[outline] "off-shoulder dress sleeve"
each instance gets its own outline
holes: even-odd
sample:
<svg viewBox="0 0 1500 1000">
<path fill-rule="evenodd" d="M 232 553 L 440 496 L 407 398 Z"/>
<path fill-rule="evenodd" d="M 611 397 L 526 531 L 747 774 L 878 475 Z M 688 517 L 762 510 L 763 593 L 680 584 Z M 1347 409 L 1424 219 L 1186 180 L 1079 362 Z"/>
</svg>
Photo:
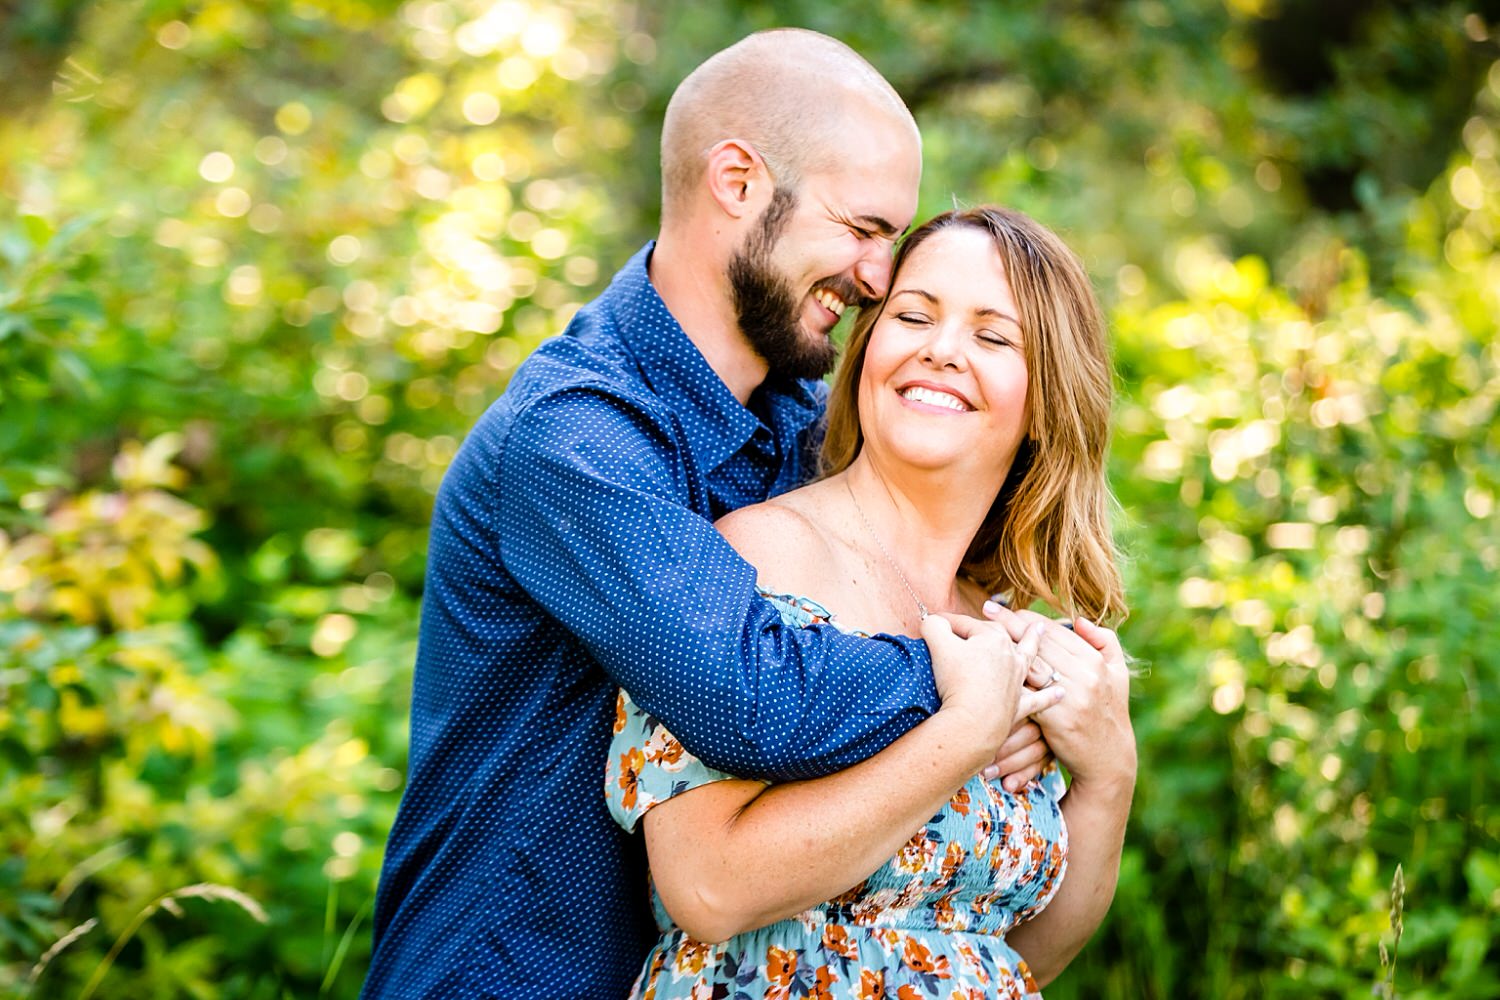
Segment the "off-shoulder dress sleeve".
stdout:
<svg viewBox="0 0 1500 1000">
<path fill-rule="evenodd" d="M 605 793 L 611 816 L 627 831 L 633 831 L 640 820 L 652 807 L 690 789 L 721 780 L 734 780 L 736 776 L 711 768 L 687 750 L 660 721 L 635 704 L 622 688 L 618 693 L 613 737 L 606 766 Z"/>
</svg>

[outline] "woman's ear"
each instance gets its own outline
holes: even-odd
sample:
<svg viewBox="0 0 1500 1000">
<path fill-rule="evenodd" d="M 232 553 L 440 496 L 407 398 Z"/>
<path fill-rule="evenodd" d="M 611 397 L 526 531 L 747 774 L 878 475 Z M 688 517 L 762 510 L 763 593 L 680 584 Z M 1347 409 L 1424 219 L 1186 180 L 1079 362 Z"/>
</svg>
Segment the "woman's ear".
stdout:
<svg viewBox="0 0 1500 1000">
<path fill-rule="evenodd" d="M 726 138 L 710 148 L 707 158 L 707 185 L 710 196 L 724 213 L 734 219 L 758 218 L 770 200 L 775 185 L 764 161 L 754 146 L 743 140 Z"/>
</svg>

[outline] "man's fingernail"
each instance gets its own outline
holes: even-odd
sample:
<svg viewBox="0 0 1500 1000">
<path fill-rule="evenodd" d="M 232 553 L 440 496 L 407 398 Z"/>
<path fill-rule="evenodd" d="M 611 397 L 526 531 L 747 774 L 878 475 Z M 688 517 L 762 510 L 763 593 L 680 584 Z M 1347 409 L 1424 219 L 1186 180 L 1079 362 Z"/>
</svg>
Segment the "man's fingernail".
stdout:
<svg viewBox="0 0 1500 1000">
<path fill-rule="evenodd" d="M 982 607 L 983 612 L 987 615 L 993 615 L 998 614 L 1002 606 L 992 600 L 987 600 Z"/>
</svg>

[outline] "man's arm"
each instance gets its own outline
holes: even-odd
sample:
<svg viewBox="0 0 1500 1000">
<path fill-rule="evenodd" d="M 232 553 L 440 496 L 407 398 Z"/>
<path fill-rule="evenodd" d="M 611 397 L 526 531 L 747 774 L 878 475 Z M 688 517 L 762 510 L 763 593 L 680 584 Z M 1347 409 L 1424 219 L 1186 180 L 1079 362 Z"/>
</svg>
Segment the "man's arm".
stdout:
<svg viewBox="0 0 1500 1000">
<path fill-rule="evenodd" d="M 937 698 L 925 647 L 918 641 L 896 637 L 854 639 L 831 627 L 792 628 L 755 592 L 756 573 L 690 505 L 690 484 L 670 428 L 639 405 L 601 388 L 579 387 L 535 401 L 517 414 L 499 461 L 501 561 L 521 586 L 576 637 L 643 709 L 662 719 L 693 753 L 720 770 L 786 781 L 826 774 L 867 758 L 935 711 Z"/>
<path fill-rule="evenodd" d="M 654 883 L 670 916 L 694 938 L 711 943 L 788 917 L 838 895 L 879 869 L 990 759 L 1014 721 L 1058 702 L 1064 694 L 1060 687 L 1036 692 L 1022 687 L 1027 662 L 1034 655 L 1040 630 L 1013 647 L 996 626 L 970 620 L 959 625 L 967 634 L 994 647 L 997 657 L 967 664 L 967 677 L 947 676 L 941 710 L 868 760 L 823 778 L 767 786 L 755 781 L 721 781 L 696 787 L 654 805 L 645 816 L 644 825 Z M 934 614 L 923 622 L 924 634 L 938 647 L 955 637 L 950 620 Z"/>
</svg>

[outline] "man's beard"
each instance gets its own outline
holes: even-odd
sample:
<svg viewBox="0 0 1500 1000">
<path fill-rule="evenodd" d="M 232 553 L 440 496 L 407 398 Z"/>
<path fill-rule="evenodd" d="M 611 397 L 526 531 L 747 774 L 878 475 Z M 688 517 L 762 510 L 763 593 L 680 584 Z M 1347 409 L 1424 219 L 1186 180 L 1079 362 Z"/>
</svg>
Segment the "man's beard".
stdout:
<svg viewBox="0 0 1500 1000">
<path fill-rule="evenodd" d="M 778 187 L 756 226 L 730 260 L 727 270 L 738 325 L 754 350 L 766 362 L 771 373 L 793 378 L 818 379 L 830 372 L 837 357 L 837 348 L 828 336 L 811 337 L 797 326 L 802 300 L 789 281 L 776 268 L 772 260 L 773 251 L 798 201 L 794 193 Z M 852 305 L 865 303 L 850 280 L 838 276 L 819 283 Z"/>
</svg>

